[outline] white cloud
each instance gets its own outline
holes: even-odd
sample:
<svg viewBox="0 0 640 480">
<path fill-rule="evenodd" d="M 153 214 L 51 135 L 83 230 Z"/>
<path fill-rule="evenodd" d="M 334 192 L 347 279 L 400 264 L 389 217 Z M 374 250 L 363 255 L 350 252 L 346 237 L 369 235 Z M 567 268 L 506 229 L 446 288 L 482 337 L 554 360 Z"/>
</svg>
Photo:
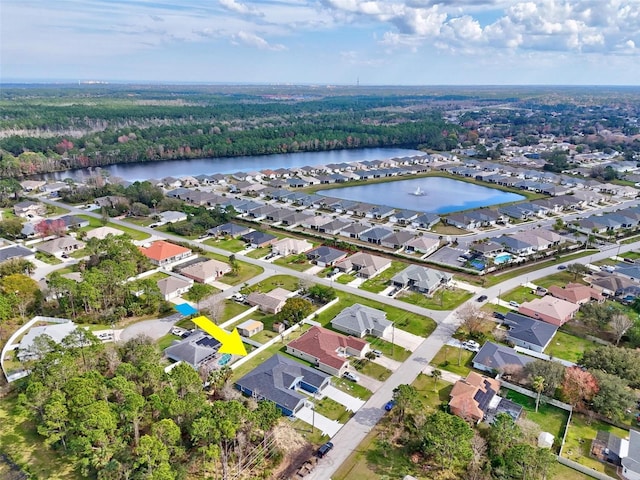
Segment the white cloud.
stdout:
<svg viewBox="0 0 640 480">
<path fill-rule="evenodd" d="M 241 31 L 236 34 L 232 36 L 232 40 L 237 44 L 242 44 L 264 50 L 279 51 L 286 50 L 285 46 L 281 44 L 271 44 L 261 37 L 255 34 L 250 32 Z"/>
<path fill-rule="evenodd" d="M 246 4 L 239 2 L 235 0 L 219 0 L 220 5 L 225 8 L 233 12 L 245 15 L 252 15 L 261 16 L 262 14 L 259 10 Z"/>
</svg>

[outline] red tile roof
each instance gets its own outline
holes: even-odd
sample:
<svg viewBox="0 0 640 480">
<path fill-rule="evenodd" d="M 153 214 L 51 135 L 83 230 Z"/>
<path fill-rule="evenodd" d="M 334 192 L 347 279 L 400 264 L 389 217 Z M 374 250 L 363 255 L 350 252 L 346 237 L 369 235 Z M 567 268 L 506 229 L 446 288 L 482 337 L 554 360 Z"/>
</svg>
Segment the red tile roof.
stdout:
<svg viewBox="0 0 640 480">
<path fill-rule="evenodd" d="M 177 245 L 171 243 L 163 240 L 153 242 L 149 248 L 139 247 L 140 250 L 144 255 L 152 260 L 162 261 L 181 255 L 189 253 L 191 250 L 187 248 Z"/>
<path fill-rule="evenodd" d="M 351 348 L 361 352 L 369 343 L 357 337 L 345 336 L 321 327 L 314 326 L 297 339 L 290 342 L 287 346 L 301 351 L 318 359 L 318 361 L 335 368 L 340 369 L 348 359 L 343 355 L 339 355 L 338 350 L 341 349 Z"/>
</svg>

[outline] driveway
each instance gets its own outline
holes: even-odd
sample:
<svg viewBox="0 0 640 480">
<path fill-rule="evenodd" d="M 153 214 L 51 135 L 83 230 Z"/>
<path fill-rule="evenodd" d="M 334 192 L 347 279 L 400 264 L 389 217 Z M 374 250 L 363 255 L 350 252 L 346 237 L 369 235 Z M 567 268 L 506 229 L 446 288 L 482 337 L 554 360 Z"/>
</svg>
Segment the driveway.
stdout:
<svg viewBox="0 0 640 480">
<path fill-rule="evenodd" d="M 169 333 L 174 324 L 184 317 L 183 315 L 176 313 L 164 318 L 144 321 L 133 324 L 122 330 L 119 336 L 120 340 L 126 341 L 140 335 L 145 335 L 155 340 L 157 340 L 165 335 Z"/>
<path fill-rule="evenodd" d="M 332 438 L 342 427 L 344 425 L 328 418 L 320 414 L 309 407 L 305 406 L 296 412 L 295 417 L 321 430 L 325 434 Z"/>
<path fill-rule="evenodd" d="M 322 392 L 326 397 L 328 397 L 344 406 L 349 410 L 354 412 L 358 410 L 366 403 L 365 401 L 352 396 L 346 393 L 332 385 L 330 385 L 324 388 Z"/>
<path fill-rule="evenodd" d="M 371 377 L 364 375 L 359 372 L 357 372 L 359 379 L 357 383 L 371 391 L 375 393 L 384 383 Z"/>
<path fill-rule="evenodd" d="M 385 341 L 391 342 L 408 350 L 413 352 L 424 340 L 424 338 L 418 336 L 397 328 L 393 328 L 382 337 Z"/>
<path fill-rule="evenodd" d="M 376 357 L 373 361 L 373 362 L 382 366 L 393 372 L 397 370 L 402 364 L 402 363 L 385 356 L 379 356 L 381 357 Z"/>
</svg>

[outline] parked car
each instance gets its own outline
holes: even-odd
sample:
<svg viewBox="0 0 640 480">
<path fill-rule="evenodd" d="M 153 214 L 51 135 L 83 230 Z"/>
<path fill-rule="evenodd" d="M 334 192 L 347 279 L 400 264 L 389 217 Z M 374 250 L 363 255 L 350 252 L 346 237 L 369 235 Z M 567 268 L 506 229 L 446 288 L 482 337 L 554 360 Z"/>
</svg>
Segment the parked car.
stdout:
<svg viewBox="0 0 640 480">
<path fill-rule="evenodd" d="M 505 315 L 500 312 L 494 311 L 493 313 L 493 317 L 497 319 L 503 320 L 505 319 Z"/>
<path fill-rule="evenodd" d="M 480 348 L 480 344 L 473 340 L 469 340 L 462 343 L 462 347 L 466 350 L 474 352 L 478 352 Z"/>
<path fill-rule="evenodd" d="M 518 307 L 520 306 L 518 302 L 514 301 L 509 301 L 509 305 L 517 308 Z"/>
<path fill-rule="evenodd" d="M 380 357 L 384 354 L 379 350 L 371 350 L 371 351 L 376 357 Z"/>
<path fill-rule="evenodd" d="M 559 270 L 564 270 L 568 267 L 565 265 L 560 265 L 556 268 Z"/>
<path fill-rule="evenodd" d="M 318 450 L 316 455 L 320 458 L 324 457 L 329 451 L 333 449 L 333 445 L 334 446 L 332 442 L 327 442 L 321 446 Z"/>
<path fill-rule="evenodd" d="M 359 380 L 359 376 L 354 373 L 348 371 L 343 374 L 343 378 L 344 378 L 353 382 L 358 382 Z"/>
<path fill-rule="evenodd" d="M 486 296 L 488 295 L 482 295 L 477 298 L 478 303 L 479 302 L 482 302 L 486 301 L 488 297 Z"/>
<path fill-rule="evenodd" d="M 244 302 L 245 298 L 245 296 L 238 292 L 235 292 L 231 297 L 232 299 L 237 301 L 240 302 Z"/>
<path fill-rule="evenodd" d="M 394 407 L 396 402 L 395 401 L 393 398 L 392 400 L 388 401 L 384 406 L 385 411 L 389 411 Z"/>
</svg>

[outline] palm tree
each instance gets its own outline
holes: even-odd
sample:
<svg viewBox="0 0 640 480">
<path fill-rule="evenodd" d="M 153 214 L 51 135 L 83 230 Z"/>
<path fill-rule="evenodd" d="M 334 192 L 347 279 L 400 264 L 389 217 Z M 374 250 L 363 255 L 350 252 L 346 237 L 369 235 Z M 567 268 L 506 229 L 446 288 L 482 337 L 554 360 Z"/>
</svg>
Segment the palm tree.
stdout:
<svg viewBox="0 0 640 480">
<path fill-rule="evenodd" d="M 442 378 L 442 371 L 438 369 L 434 369 L 431 374 L 431 375 L 434 380 L 434 391 L 437 391 L 437 384 L 438 380 Z"/>
<path fill-rule="evenodd" d="M 541 394 L 545 387 L 545 379 L 541 376 L 535 376 L 532 383 L 534 389 L 537 393 L 535 411 L 537 414 L 539 405 Z"/>
</svg>

